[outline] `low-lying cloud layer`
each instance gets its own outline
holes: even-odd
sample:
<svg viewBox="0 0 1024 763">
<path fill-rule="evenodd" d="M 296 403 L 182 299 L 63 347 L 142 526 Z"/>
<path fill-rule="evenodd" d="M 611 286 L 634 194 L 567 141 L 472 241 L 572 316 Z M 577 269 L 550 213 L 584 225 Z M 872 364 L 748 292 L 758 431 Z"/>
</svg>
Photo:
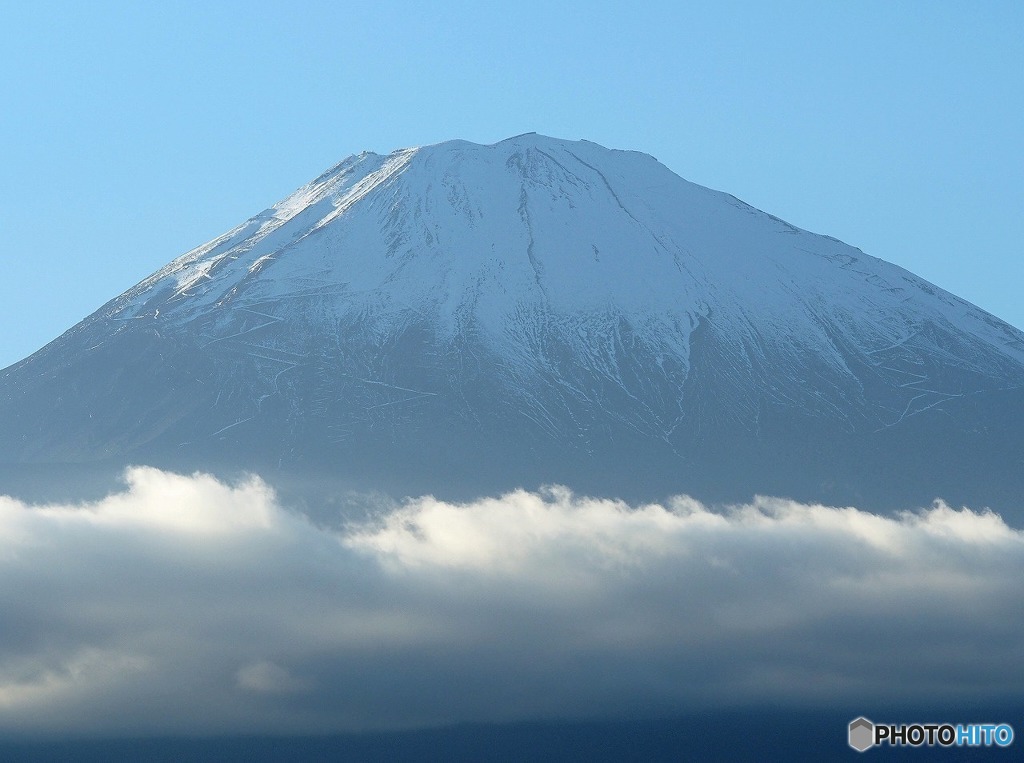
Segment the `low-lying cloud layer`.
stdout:
<svg viewBox="0 0 1024 763">
<path fill-rule="evenodd" d="M 183 476 L 140 467 L 126 473 L 127 490 L 93 504 L 34 507 L 0 497 L 0 731 L 107 734 L 342 731 L 475 721 L 656 715 L 727 705 L 989 698 L 1023 694 L 1024 535 L 991 514 L 936 506 L 897 517 L 768 499 L 717 513 L 688 498 L 640 507 L 576 496 L 557 488 L 542 494 L 520 492 L 463 505 L 416 498 L 370 523 L 329 530 L 279 506 L 271 490 L 257 479 L 231 486 L 204 475 Z"/>
</svg>

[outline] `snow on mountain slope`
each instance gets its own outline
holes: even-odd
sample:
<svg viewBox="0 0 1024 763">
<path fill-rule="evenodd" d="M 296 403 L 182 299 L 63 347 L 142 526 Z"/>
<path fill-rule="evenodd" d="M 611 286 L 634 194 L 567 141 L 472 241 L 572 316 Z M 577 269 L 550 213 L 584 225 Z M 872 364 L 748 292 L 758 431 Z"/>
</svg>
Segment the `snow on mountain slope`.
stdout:
<svg viewBox="0 0 1024 763">
<path fill-rule="evenodd" d="M 115 302 L 105 314 L 116 319 L 159 317 L 173 327 L 214 320 L 203 339 L 208 342 L 245 337 L 252 347 L 279 350 L 371 311 L 400 324 L 415 315 L 426 319 L 448 343 L 471 326 L 486 346 L 517 368 L 508 371 L 527 379 L 551 364 L 543 349 L 545 327 L 562 324 L 558 338 L 570 346 L 575 360 L 614 384 L 622 384 L 612 342 L 619 318 L 630 322 L 633 339 L 671 359 L 685 375 L 692 331 L 704 321 L 730 346 L 735 376 L 754 376 L 767 364 L 774 377 L 757 390 L 776 402 L 822 396 L 814 375 L 842 389 L 845 402 L 863 405 L 868 394 L 846 359 L 850 354 L 903 394 L 874 414 L 880 427 L 964 392 L 927 371 L 941 359 L 971 374 L 982 385 L 1019 385 L 1024 349 L 1021 334 L 978 309 L 897 268 L 830 239 L 800 231 L 725 195 L 684 182 L 648 156 L 528 135 L 487 147 L 458 142 L 350 159 L 224 237 L 182 257 Z M 810 357 L 818 371 L 807 374 Z"/>
<path fill-rule="evenodd" d="M 233 448 L 240 462 L 254 437 L 279 464 L 332 451 L 385 461 L 438 448 L 456 461 L 513 441 L 550 463 L 550 452 L 609 463 L 656 451 L 682 463 L 709 443 L 728 451 L 725 436 L 771 441 L 780 432 L 801 440 L 844 433 L 865 437 L 959 404 L 967 397 L 1024 387 L 1024 334 L 977 308 L 895 266 L 827 237 L 804 232 L 731 197 L 684 181 L 648 155 L 528 134 L 485 147 L 462 141 L 351 157 L 243 225 L 169 264 L 0 379 L 9 400 L 59 378 L 50 396 L 74 397 L 75 417 L 101 414 L 110 426 L 30 434 L 9 445 L 17 457 L 82 459 L 88 451 L 107 455 Z"/>
</svg>

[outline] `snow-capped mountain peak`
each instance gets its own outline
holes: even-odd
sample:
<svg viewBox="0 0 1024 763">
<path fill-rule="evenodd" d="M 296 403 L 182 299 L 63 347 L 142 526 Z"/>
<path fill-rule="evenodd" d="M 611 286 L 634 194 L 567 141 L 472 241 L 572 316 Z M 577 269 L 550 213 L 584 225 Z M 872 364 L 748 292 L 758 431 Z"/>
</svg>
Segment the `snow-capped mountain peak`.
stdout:
<svg viewBox="0 0 1024 763">
<path fill-rule="evenodd" d="M 179 258 L 103 308 L 37 356 L 7 372 L 8 389 L 58 355 L 73 367 L 89 354 L 125 346 L 158 348 L 163 370 L 179 380 L 141 405 L 115 439 L 95 443 L 108 453 L 244 449 L 256 432 L 270 440 L 260 445 L 277 462 L 372 452 L 377 461 L 439 447 L 454 454 L 505 452 L 496 442 L 526 442 L 528 451 L 569 453 L 576 463 L 621 462 L 624 444 L 662 464 L 683 463 L 730 440 L 771 443 L 778 438 L 867 437 L 960 406 L 965 398 L 1015 389 L 1024 385 L 1024 335 L 992 316 L 905 271 L 828 237 L 805 232 L 729 196 L 685 181 L 645 154 L 527 134 L 486 146 L 462 141 L 350 157 L 241 226 Z M 40 445 L 28 437 L 25 454 L 68 448 L 59 437 Z M 106 400 L 108 386 L 81 399 Z M 557 468 L 536 476 L 558 479 Z"/>
</svg>

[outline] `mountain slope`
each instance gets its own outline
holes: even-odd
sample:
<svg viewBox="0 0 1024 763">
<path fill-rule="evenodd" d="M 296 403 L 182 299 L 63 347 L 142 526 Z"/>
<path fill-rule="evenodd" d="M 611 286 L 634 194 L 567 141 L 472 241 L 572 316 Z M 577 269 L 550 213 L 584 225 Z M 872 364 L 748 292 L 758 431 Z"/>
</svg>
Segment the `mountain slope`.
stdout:
<svg viewBox="0 0 1024 763">
<path fill-rule="evenodd" d="M 771 491 L 807 499 L 897 502 L 935 497 L 1005 504 L 1019 494 L 1015 469 L 1024 371 L 1024 334 L 910 273 L 830 238 L 802 231 L 722 193 L 686 182 L 646 155 L 526 134 L 489 147 L 462 142 L 351 157 L 242 226 L 172 262 L 28 359 L 0 373 L 0 446 L 7 462 L 145 461 L 159 465 L 257 469 L 344 477 L 354 484 L 400 492 L 474 493 L 550 481 L 641 498 L 682 490 L 720 501 Z"/>
</svg>

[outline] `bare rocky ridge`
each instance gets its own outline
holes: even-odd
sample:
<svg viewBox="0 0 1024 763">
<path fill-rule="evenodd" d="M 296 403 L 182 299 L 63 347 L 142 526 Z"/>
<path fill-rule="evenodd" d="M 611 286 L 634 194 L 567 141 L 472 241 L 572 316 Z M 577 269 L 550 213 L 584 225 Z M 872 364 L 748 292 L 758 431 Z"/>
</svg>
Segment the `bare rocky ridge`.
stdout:
<svg viewBox="0 0 1024 763">
<path fill-rule="evenodd" d="M 174 468 L 259 471 L 283 482 L 319 481 L 399 494 L 432 492 L 456 498 L 557 481 L 582 491 L 645 499 L 683 491 L 711 501 L 741 500 L 756 492 L 881 508 L 912 507 L 938 497 L 1013 513 L 1024 495 L 1021 463 L 1024 402 L 1024 333 L 900 268 L 828 237 L 807 233 L 724 194 L 683 181 L 648 155 L 529 134 L 486 146 L 457 141 L 391 153 L 355 155 L 229 233 L 179 258 L 0 376 L 0 461 L 10 464 L 149 464 Z"/>
</svg>

